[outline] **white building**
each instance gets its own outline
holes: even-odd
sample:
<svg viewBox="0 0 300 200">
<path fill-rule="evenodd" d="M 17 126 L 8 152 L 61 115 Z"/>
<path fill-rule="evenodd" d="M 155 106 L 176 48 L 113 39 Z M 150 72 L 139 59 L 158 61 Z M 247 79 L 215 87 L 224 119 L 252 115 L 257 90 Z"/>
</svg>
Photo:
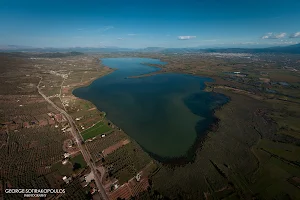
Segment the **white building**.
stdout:
<svg viewBox="0 0 300 200">
<path fill-rule="evenodd" d="M 68 153 L 64 153 L 64 158 L 69 158 L 70 156 L 70 154 Z"/>
<path fill-rule="evenodd" d="M 71 177 L 67 178 L 67 176 L 65 176 L 62 178 L 64 182 L 68 184 L 72 179 Z"/>
<path fill-rule="evenodd" d="M 69 162 L 67 161 L 69 160 L 65 159 L 63 161 L 62 159 L 62 164 L 65 165 Z"/>
</svg>

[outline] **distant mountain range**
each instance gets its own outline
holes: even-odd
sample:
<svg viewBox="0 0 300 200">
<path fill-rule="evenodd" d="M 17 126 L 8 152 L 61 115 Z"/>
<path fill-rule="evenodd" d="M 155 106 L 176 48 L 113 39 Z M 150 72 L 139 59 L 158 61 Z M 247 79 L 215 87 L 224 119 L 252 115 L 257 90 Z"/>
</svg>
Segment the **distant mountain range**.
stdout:
<svg viewBox="0 0 300 200">
<path fill-rule="evenodd" d="M 141 49 L 122 48 L 114 47 L 85 47 L 63 48 L 37 48 L 25 46 L 9 45 L 4 46 L 0 46 L 0 52 L 82 52 L 89 53 L 87 52 L 95 53 L 97 52 L 102 53 L 125 52 L 132 52 L 167 53 L 281 53 L 300 54 L 300 43 L 295 45 L 285 46 L 279 46 L 264 48 L 204 48 L 206 49 L 200 48 L 173 48 L 153 47 L 149 47 Z"/>
<path fill-rule="evenodd" d="M 138 51 L 145 52 L 150 52 L 171 53 L 285 53 L 296 54 L 300 54 L 300 43 L 298 44 L 287 46 L 279 46 L 264 48 L 205 48 L 207 49 L 199 48 L 170 48 L 150 47 L 140 50 Z"/>
<path fill-rule="evenodd" d="M 0 45 L 0 52 L 116 52 L 129 51 L 133 51 L 133 49 L 126 48 L 110 47 L 80 47 L 60 48 L 56 48 L 50 47 L 40 48 L 27 46 L 9 45 Z"/>
</svg>

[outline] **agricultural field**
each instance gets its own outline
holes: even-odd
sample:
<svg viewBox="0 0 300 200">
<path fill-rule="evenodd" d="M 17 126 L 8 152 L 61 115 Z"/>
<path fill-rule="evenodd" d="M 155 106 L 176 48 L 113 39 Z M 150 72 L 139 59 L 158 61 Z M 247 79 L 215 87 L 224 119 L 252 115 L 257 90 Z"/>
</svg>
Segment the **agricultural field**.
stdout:
<svg viewBox="0 0 300 200">
<path fill-rule="evenodd" d="M 92 156 L 96 162 L 100 160 L 103 157 L 102 152 L 105 149 L 125 139 L 128 139 L 128 137 L 124 132 L 118 131 L 113 131 L 102 138 L 102 137 L 98 137 L 91 141 L 86 143 L 87 148 L 90 150 Z"/>
<path fill-rule="evenodd" d="M 84 140 L 85 140 L 96 137 L 96 136 L 106 133 L 111 130 L 111 127 L 103 122 L 98 122 L 98 123 L 88 129 L 81 132 L 81 136 L 82 135 Z"/>
<path fill-rule="evenodd" d="M 151 162 L 151 159 L 136 143 L 132 142 L 118 149 L 104 158 L 104 163 L 103 161 L 104 166 L 108 169 L 108 173 L 107 175 L 108 177 L 112 177 L 118 179 L 119 184 L 122 184 L 126 182 L 133 177 L 137 175 L 138 172 Z"/>
<path fill-rule="evenodd" d="M 58 161 L 60 162 L 55 163 L 51 166 L 51 170 L 56 171 L 62 176 L 67 176 L 67 177 L 71 176 L 75 173 L 78 173 L 78 170 L 84 170 L 87 166 L 87 165 L 82 155 L 80 154 L 78 155 L 73 156 L 75 157 L 68 158 L 68 162 L 66 164 L 62 164 L 62 160 Z"/>
<path fill-rule="evenodd" d="M 79 178 L 75 178 L 71 183 L 65 186 L 66 193 L 58 198 L 59 199 L 63 200 L 76 199 L 88 199 L 92 198 L 90 191 L 91 188 L 89 186 L 85 187 L 82 187 L 81 182 Z"/>
<path fill-rule="evenodd" d="M 85 168 L 87 165 L 82 155 L 83 154 L 78 154 L 80 155 L 76 155 L 76 156 L 71 158 L 70 161 L 73 165 L 76 163 L 78 163 L 80 166 L 80 168 Z"/>
</svg>

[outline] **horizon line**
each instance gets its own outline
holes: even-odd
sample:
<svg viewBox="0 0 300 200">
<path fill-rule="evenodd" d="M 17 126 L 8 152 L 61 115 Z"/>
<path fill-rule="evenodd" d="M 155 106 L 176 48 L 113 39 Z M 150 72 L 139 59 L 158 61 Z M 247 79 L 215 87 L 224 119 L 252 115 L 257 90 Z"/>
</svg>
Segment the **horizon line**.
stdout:
<svg viewBox="0 0 300 200">
<path fill-rule="evenodd" d="M 242 44 L 234 45 L 228 45 L 224 46 L 220 45 L 212 46 L 208 46 L 200 47 L 202 46 L 180 47 L 169 47 L 157 46 L 137 47 L 129 47 L 109 46 L 86 46 L 58 47 L 39 47 L 23 45 L 10 45 L 0 44 L 0 50 L 11 50 L 16 49 L 14 50 L 21 49 L 70 49 L 81 48 L 85 48 L 98 49 L 96 48 L 105 49 L 111 48 L 126 49 L 140 49 L 155 48 L 174 49 L 182 49 L 189 48 L 202 49 L 221 48 L 245 48 L 249 49 L 260 48 L 275 47 L 280 46 L 282 47 L 287 46 L 291 46 L 295 45 L 300 44 L 300 42 L 292 44 L 281 44 L 283 45 L 277 44 L 264 44 L 258 45 L 246 46 Z"/>
</svg>

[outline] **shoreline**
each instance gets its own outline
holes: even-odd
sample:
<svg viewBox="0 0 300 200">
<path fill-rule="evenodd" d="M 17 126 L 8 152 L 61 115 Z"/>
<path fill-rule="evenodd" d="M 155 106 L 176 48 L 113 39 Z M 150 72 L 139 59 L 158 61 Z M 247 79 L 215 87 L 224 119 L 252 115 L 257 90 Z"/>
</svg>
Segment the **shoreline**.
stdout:
<svg viewBox="0 0 300 200">
<path fill-rule="evenodd" d="M 109 69 L 110 71 L 111 69 L 111 71 L 103 75 L 99 76 L 97 76 L 83 84 L 79 84 L 73 87 L 72 87 L 71 91 L 71 95 L 76 98 L 79 98 L 77 97 L 74 95 L 73 96 L 73 91 L 78 88 L 83 87 L 89 86 L 90 85 L 96 80 L 99 78 L 106 76 L 112 73 L 118 69 L 116 69 L 106 66 L 102 66 L 103 68 L 105 67 Z M 101 62 L 99 57 L 97 64 L 99 64 L 100 68 L 101 66 Z M 85 101 L 87 100 L 83 99 L 81 100 L 85 100 Z M 94 104 L 93 105 L 96 107 Z"/>
<path fill-rule="evenodd" d="M 137 141 L 132 138 L 125 132 L 125 134 L 139 144 L 139 145 L 146 153 L 150 155 L 150 157 L 161 164 L 173 167 L 178 166 L 182 166 L 195 161 L 196 155 L 198 150 L 201 150 L 203 142 L 205 141 L 208 136 L 208 133 L 218 128 L 220 119 L 216 117 L 215 112 L 220 109 L 229 102 L 231 98 L 225 95 L 228 99 L 228 102 L 224 103 L 223 105 L 219 106 L 212 110 L 212 118 L 213 118 L 212 122 L 204 132 L 197 132 L 195 140 L 193 144 L 187 151 L 184 155 L 176 157 L 170 157 L 160 156 L 154 153 L 148 151 L 141 145 Z M 145 74 L 135 76 L 125 77 L 129 79 L 134 78 L 140 78 L 157 75 L 158 74 L 173 73 L 177 73 L 187 75 L 193 75 L 198 77 L 202 75 L 187 73 L 179 72 L 175 70 L 165 71 L 160 67 L 163 66 L 159 64 L 139 63 L 147 66 L 159 68 L 159 70 Z M 90 102 L 100 112 L 106 112 L 100 110 L 91 102 L 87 100 L 76 97 L 73 93 L 74 90 L 81 87 L 86 87 L 90 85 L 94 81 L 100 78 L 110 74 L 117 70 L 116 68 L 111 68 L 107 66 L 102 66 L 108 68 L 112 71 L 99 77 L 96 77 L 84 84 L 73 87 L 71 91 L 73 97 L 78 98 L 82 100 Z M 210 91 L 206 90 L 212 87 L 207 84 L 211 82 L 204 82 L 205 86 L 202 91 L 216 93 L 213 89 Z M 98 64 L 101 65 L 101 59 L 104 59 L 100 57 Z M 216 80 L 212 77 L 206 76 L 211 79 L 215 82 Z M 122 129 L 121 128 L 112 122 L 118 129 Z M 105 117 L 110 122 L 109 118 Z M 195 129 L 197 125 L 196 123 Z"/>
<path fill-rule="evenodd" d="M 73 95 L 73 91 L 76 89 L 83 87 L 86 87 L 90 85 L 96 80 L 99 78 L 103 77 L 112 73 L 116 70 L 112 68 L 107 67 L 112 70 L 114 70 L 110 72 L 101 76 L 98 76 L 90 80 L 83 84 L 77 85 L 71 88 L 71 93 L 72 97 L 77 98 L 78 98 L 80 97 L 75 97 L 77 96 Z M 80 98 L 82 100 L 86 101 L 88 100 L 82 99 Z M 96 107 L 94 104 L 93 105 Z"/>
<path fill-rule="evenodd" d="M 141 74 L 139 75 L 126 77 L 126 79 L 142 78 L 144 77 L 153 76 L 158 74 L 162 74 L 167 72 L 163 71 L 163 67 L 162 69 L 163 64 L 159 64 L 145 63 L 140 63 L 141 65 L 145 65 L 149 67 L 157 68 L 157 71 L 150 72 L 145 74 Z"/>
</svg>

